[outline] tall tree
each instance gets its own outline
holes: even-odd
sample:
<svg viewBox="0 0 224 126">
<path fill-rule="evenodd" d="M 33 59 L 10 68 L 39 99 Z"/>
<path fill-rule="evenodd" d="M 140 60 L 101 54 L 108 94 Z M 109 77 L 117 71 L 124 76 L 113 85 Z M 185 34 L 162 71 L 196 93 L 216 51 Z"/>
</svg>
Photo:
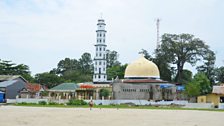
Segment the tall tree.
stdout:
<svg viewBox="0 0 224 126">
<path fill-rule="evenodd" d="M 83 54 L 82 54 L 81 58 L 79 60 L 79 65 L 81 69 L 84 74 L 91 74 L 93 69 L 93 63 L 91 58 L 91 54 L 89 53 L 85 53 Z"/>
<path fill-rule="evenodd" d="M 194 96 L 204 95 L 210 93 L 212 88 L 211 88 L 209 80 L 205 74 L 203 73 L 198 73 L 194 76 L 193 80 L 186 85 L 186 91 L 185 89 L 186 94 L 190 97 L 196 97 Z"/>
<path fill-rule="evenodd" d="M 120 62 L 118 60 L 118 55 L 119 57 L 118 52 L 114 51 L 106 50 L 106 54 L 107 68 L 109 68 L 113 66 L 120 65 Z"/>
<path fill-rule="evenodd" d="M 212 86 L 214 83 L 215 85 L 215 63 L 216 57 L 214 52 L 210 50 L 209 49 L 204 57 L 204 64 L 200 66 L 197 67 L 198 72 L 202 72 L 205 73 L 205 74 L 210 81 Z"/>
<path fill-rule="evenodd" d="M 44 73 L 36 74 L 35 77 L 35 82 L 38 83 L 42 84 L 48 87 L 48 88 L 52 88 L 52 87 L 56 86 L 64 81 L 61 77 L 57 76 L 57 75 L 46 72 Z"/>
<path fill-rule="evenodd" d="M 224 67 L 222 67 L 224 66 L 220 67 L 215 70 L 216 72 L 215 71 L 216 81 L 218 81 L 220 83 L 224 83 Z"/>
<path fill-rule="evenodd" d="M 162 37 L 162 43 L 158 51 L 160 51 L 160 54 L 165 58 L 163 59 L 168 61 L 167 62 L 174 64 L 177 66 L 177 74 L 175 78 L 176 82 L 180 82 L 182 78 L 183 70 L 185 63 L 189 63 L 192 65 L 194 65 L 201 59 L 205 56 L 207 51 L 209 48 L 210 47 L 203 42 L 203 41 L 198 38 L 196 38 L 192 35 L 188 34 L 182 34 L 178 35 L 174 34 L 164 34 Z"/>
<path fill-rule="evenodd" d="M 127 64 L 124 65 L 118 65 L 108 68 L 107 71 L 108 79 L 111 80 L 116 78 L 117 77 L 121 78 L 120 79 L 124 78 L 125 68 L 126 70 Z"/>
</svg>

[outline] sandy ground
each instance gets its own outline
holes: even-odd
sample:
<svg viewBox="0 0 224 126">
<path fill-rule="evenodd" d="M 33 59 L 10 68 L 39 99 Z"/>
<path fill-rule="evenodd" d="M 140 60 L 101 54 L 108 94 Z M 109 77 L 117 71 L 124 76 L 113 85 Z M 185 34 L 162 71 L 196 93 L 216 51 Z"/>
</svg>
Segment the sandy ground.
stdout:
<svg viewBox="0 0 224 126">
<path fill-rule="evenodd" d="M 32 107 L 5 106 L 0 106 L 0 126 L 224 126 L 224 112 L 195 111 L 183 110 L 151 110 L 129 109 L 95 109 L 91 110 L 84 108 L 54 108 Z"/>
</svg>

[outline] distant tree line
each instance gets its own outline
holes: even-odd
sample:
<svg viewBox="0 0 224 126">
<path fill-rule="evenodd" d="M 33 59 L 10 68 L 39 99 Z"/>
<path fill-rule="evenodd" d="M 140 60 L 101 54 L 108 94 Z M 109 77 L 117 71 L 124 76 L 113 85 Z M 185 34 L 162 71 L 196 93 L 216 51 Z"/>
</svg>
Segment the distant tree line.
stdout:
<svg viewBox="0 0 224 126">
<path fill-rule="evenodd" d="M 218 83 L 224 83 L 224 66 L 220 67 L 215 67 L 215 63 L 216 59 L 215 54 L 204 41 L 189 34 L 163 34 L 161 41 L 161 45 L 154 52 L 150 53 L 147 50 L 143 49 L 140 52 L 148 59 L 154 62 L 159 67 L 161 79 L 175 83 L 180 83 L 186 85 L 186 93 L 190 96 L 194 95 L 194 96 L 203 94 L 211 92 L 211 87 Z M 39 73 L 32 77 L 28 66 L 23 64 L 16 64 L 9 61 L 0 60 L 0 75 L 22 75 L 26 79 L 31 82 L 40 83 L 45 85 L 50 88 L 64 82 L 91 82 L 93 74 L 93 59 L 90 53 L 84 52 L 79 59 L 71 58 L 67 58 L 63 59 L 58 62 L 57 67 L 47 72 Z M 114 51 L 107 50 L 106 53 L 107 67 L 107 71 L 108 79 L 110 80 L 117 77 L 124 78 L 124 74 L 127 64 L 121 64 L 118 60 L 119 56 L 118 52 Z M 194 77 L 191 71 L 183 68 L 186 63 L 190 64 L 197 69 L 197 73 Z M 197 66 L 197 62 L 198 63 L 203 64 Z M 204 85 L 200 82 L 203 80 Z"/>
</svg>

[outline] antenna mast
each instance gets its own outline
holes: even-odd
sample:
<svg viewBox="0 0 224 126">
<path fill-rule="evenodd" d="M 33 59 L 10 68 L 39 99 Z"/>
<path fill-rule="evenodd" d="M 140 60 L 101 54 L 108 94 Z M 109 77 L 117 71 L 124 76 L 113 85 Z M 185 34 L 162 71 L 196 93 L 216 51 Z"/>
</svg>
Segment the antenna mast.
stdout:
<svg viewBox="0 0 224 126">
<path fill-rule="evenodd" d="M 162 21 L 158 18 L 156 19 L 157 33 L 157 50 L 159 48 L 160 44 L 160 38 L 159 31 L 160 21 Z"/>
</svg>

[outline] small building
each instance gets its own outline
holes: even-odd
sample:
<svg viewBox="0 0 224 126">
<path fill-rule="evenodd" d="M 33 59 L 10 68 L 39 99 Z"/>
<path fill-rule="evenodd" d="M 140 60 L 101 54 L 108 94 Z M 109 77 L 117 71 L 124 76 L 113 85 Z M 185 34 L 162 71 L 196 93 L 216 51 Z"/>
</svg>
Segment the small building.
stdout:
<svg viewBox="0 0 224 126">
<path fill-rule="evenodd" d="M 101 99 L 100 94 L 100 90 L 102 89 L 106 89 L 110 92 L 108 97 L 105 97 L 105 99 L 111 99 L 112 97 L 112 86 L 109 84 L 101 84 L 85 83 L 81 83 L 77 84 L 73 83 L 63 83 L 48 90 L 49 94 L 49 98 L 50 97 L 53 99 L 83 99 L 87 100 L 94 99 Z"/>
<path fill-rule="evenodd" d="M 76 90 L 78 87 L 79 89 L 79 85 L 78 85 L 74 83 L 63 83 L 61 84 L 56 86 L 48 90 L 49 94 L 49 98 L 50 97 L 53 99 L 68 99 L 75 98 L 76 95 L 77 97 Z"/>
<path fill-rule="evenodd" d="M 224 103 L 224 87 L 223 85 L 221 86 L 213 86 L 213 89 L 211 94 L 209 94 L 197 97 L 197 102 L 200 103 L 212 103 L 216 106 L 220 105 L 218 104 L 220 103 Z"/>
<path fill-rule="evenodd" d="M 4 98 L 7 99 L 15 99 L 17 98 L 15 97 L 20 95 L 20 91 L 25 88 L 26 88 L 26 82 L 23 81 L 19 79 L 20 80 L 11 80 L 0 82 L 0 91 L 4 93 Z"/>
<path fill-rule="evenodd" d="M 40 84 L 26 83 L 26 88 L 23 89 L 20 93 L 21 98 L 39 98 L 43 96 L 43 91 L 46 91 L 47 88 L 44 86 Z"/>
</svg>

